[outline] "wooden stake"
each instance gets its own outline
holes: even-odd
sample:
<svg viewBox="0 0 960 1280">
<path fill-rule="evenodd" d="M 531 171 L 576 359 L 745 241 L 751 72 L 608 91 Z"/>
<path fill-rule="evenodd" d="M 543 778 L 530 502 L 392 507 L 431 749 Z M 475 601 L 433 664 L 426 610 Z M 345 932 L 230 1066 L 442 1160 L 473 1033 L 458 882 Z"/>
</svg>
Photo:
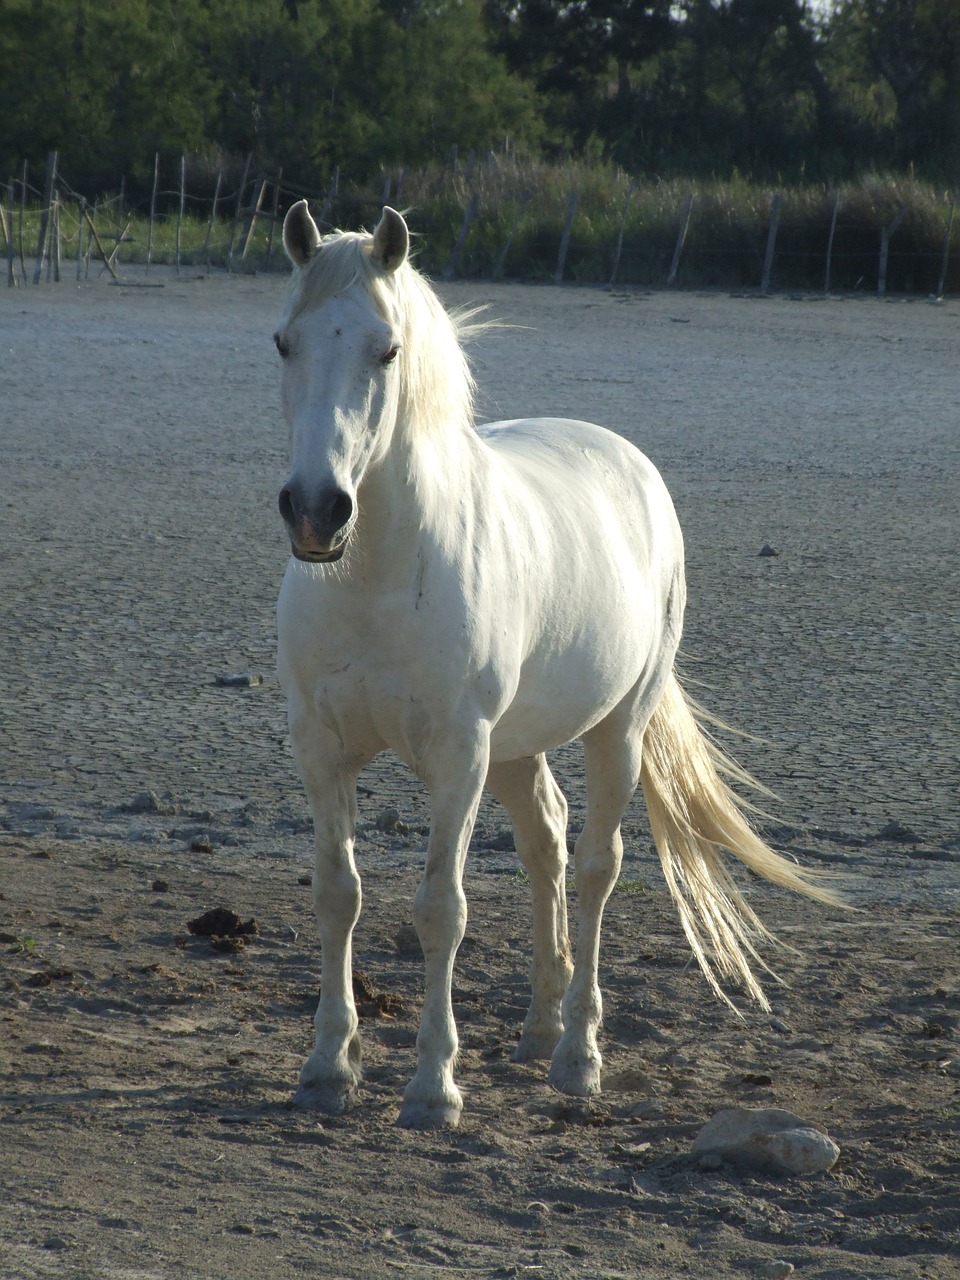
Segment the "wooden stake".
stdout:
<svg viewBox="0 0 960 1280">
<path fill-rule="evenodd" d="M 247 183 L 252 158 L 252 154 L 248 154 L 246 160 L 237 199 L 237 203 L 231 228 L 227 256 L 227 264 L 228 270 L 232 269 L 234 245 L 237 230 L 243 207 L 243 198 Z"/>
<path fill-rule="evenodd" d="M 283 169 L 279 168 L 274 187 L 274 194 L 267 252 L 267 268 L 271 265 L 273 251 L 274 235 L 279 217 L 279 206 Z"/>
<path fill-rule="evenodd" d="M 185 156 L 182 152 L 180 164 L 180 190 L 178 216 L 176 228 L 176 237 L 175 260 L 177 275 L 180 271 L 182 234 L 182 227 L 185 205 Z"/>
<path fill-rule="evenodd" d="M 908 211 L 907 206 L 901 206 L 897 213 L 889 225 L 881 229 L 881 243 L 878 273 L 878 295 L 882 297 L 886 291 L 886 283 L 889 243 L 899 226 Z"/>
<path fill-rule="evenodd" d="M 503 277 L 507 258 L 517 231 L 518 231 L 523 215 L 531 197 L 527 195 L 521 199 L 516 211 L 514 221 L 503 248 L 493 268 L 493 273 L 495 280 Z"/>
<path fill-rule="evenodd" d="M 562 282 L 571 233 L 578 202 L 578 196 L 575 192 L 570 195 L 567 204 L 558 255 L 557 266 L 554 279 L 554 284 L 558 285 Z"/>
<path fill-rule="evenodd" d="M 692 193 L 687 196 L 682 210 L 679 230 L 671 265 L 666 282 L 667 287 L 672 286 L 675 282 L 691 216 L 692 206 L 694 197 Z"/>
<path fill-rule="evenodd" d="M 444 280 L 451 280 L 458 268 L 463 249 L 472 223 L 478 210 L 480 199 L 479 194 L 473 193 L 471 197 L 458 235 L 448 261 L 441 274 Z"/>
<path fill-rule="evenodd" d="M 114 280 L 118 280 L 118 276 L 111 263 L 103 247 L 93 221 L 90 216 L 89 210 L 84 208 L 84 216 L 88 225 L 99 254 Z"/>
<path fill-rule="evenodd" d="M 620 262 L 626 222 L 631 201 L 638 186 L 634 181 L 630 186 L 623 207 L 619 228 L 610 280 L 611 285 L 615 284 Z"/>
<path fill-rule="evenodd" d="M 7 262 L 7 281 L 8 287 L 16 287 L 18 282 L 16 278 L 14 258 L 13 225 L 14 190 L 13 180 L 9 178 L 7 186 L 7 206 L 5 210 L 0 203 L 0 220 L 2 220 L 5 242 Z"/>
<path fill-rule="evenodd" d="M 84 220 L 84 212 L 86 208 L 86 203 L 85 198 L 80 197 L 79 205 L 80 215 L 78 226 L 77 261 L 77 281 L 81 281 L 83 261 L 83 242 Z"/>
<path fill-rule="evenodd" d="M 829 294 L 832 252 L 840 202 L 840 196 L 839 191 L 835 196 L 832 212 L 826 255 L 824 283 L 824 292 Z"/>
<path fill-rule="evenodd" d="M 148 272 L 151 264 L 156 206 L 159 172 L 159 154 L 155 152 L 155 161 L 150 208 L 147 251 L 145 269 L 145 274 Z"/>
<path fill-rule="evenodd" d="M 760 289 L 762 293 L 767 293 L 769 288 L 781 207 L 781 196 L 777 194 L 772 197 L 768 234 Z"/>
<path fill-rule="evenodd" d="M 61 235 L 61 203 L 59 194 L 55 191 L 52 215 L 52 266 L 54 282 L 60 283 L 61 254 L 62 250 Z"/>
<path fill-rule="evenodd" d="M 245 261 L 251 245 L 257 219 L 260 213 L 267 186 L 267 181 L 265 177 L 261 177 L 255 202 L 248 212 L 248 221 L 244 236 L 240 260 L 242 265 Z"/>
<path fill-rule="evenodd" d="M 951 197 L 950 205 L 943 245 L 941 269 L 937 290 L 937 298 L 943 298 L 945 285 L 949 259 L 949 246 L 956 205 L 955 198 Z"/>
<path fill-rule="evenodd" d="M 33 284 L 37 286 L 41 282 L 43 267 L 48 251 L 48 234 L 55 182 L 58 155 L 57 151 L 50 151 L 47 157 L 46 173 L 42 208 L 41 213 L 37 253 L 33 279 Z"/>
<path fill-rule="evenodd" d="M 25 264 L 23 248 L 23 224 L 24 220 L 28 177 L 28 163 L 24 160 L 21 183 L 21 197 L 18 215 L 18 250 L 21 274 L 25 286 L 27 282 L 27 272 Z"/>
<path fill-rule="evenodd" d="M 201 261 L 209 267 L 209 246 L 214 225 L 216 220 L 218 203 L 222 179 L 222 169 L 219 169 L 217 174 L 211 214 L 207 229 L 204 243 L 201 255 Z"/>
</svg>

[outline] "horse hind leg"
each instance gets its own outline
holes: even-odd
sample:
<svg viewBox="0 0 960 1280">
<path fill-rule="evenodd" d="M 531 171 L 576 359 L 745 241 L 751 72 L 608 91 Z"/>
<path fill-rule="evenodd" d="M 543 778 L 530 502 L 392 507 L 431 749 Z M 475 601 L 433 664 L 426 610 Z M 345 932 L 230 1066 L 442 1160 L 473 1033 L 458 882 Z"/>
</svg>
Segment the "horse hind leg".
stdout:
<svg viewBox="0 0 960 1280">
<path fill-rule="evenodd" d="M 531 883 L 533 916 L 533 951 L 531 967 L 532 999 L 513 1058 L 518 1061 L 551 1058 L 562 1033 L 562 1000 L 573 971 L 568 937 L 565 880 L 567 859 L 566 840 L 567 804 L 542 755 L 490 766 L 487 781 L 488 791 L 508 810 L 513 826 L 517 852 Z"/>
<path fill-rule="evenodd" d="M 578 934 L 574 972 L 563 1002 L 563 1033 L 551 1060 L 549 1083 L 561 1092 L 578 1096 L 600 1093 L 602 1061 L 597 1039 L 602 1017 L 602 1001 L 597 977 L 603 910 L 618 878 L 622 861 L 621 820 L 639 782 L 643 730 L 637 723 L 635 700 L 621 706 L 583 737 L 586 776 L 587 806 L 586 822 L 575 846 L 575 869 L 578 904 Z"/>
</svg>

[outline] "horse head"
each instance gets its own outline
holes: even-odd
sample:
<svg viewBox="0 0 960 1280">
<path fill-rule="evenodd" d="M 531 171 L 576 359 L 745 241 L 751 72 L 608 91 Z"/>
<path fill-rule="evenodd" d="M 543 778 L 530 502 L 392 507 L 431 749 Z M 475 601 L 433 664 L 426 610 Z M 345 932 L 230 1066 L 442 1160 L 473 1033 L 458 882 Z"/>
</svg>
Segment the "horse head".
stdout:
<svg viewBox="0 0 960 1280">
<path fill-rule="evenodd" d="M 304 201 L 297 202 L 285 216 L 283 236 L 285 250 L 295 269 L 288 304 L 274 338 L 282 363 L 282 404 L 291 442 L 291 470 L 277 500 L 296 558 L 313 563 L 332 562 L 341 558 L 356 522 L 358 489 L 372 461 L 385 453 L 393 433 L 399 404 L 401 336 L 399 309 L 391 303 L 390 281 L 406 265 L 410 238 L 402 215 L 386 207 L 373 236 L 345 233 L 322 237 Z"/>
</svg>

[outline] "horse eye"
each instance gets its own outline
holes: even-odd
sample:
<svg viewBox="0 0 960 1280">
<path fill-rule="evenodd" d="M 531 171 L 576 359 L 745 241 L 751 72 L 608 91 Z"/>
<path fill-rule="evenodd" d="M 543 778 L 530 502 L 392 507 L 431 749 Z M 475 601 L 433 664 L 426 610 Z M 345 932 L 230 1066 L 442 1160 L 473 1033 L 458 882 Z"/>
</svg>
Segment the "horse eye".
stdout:
<svg viewBox="0 0 960 1280">
<path fill-rule="evenodd" d="M 394 362 L 399 354 L 400 349 L 400 345 L 393 345 L 382 355 L 380 363 L 385 366 Z"/>
<path fill-rule="evenodd" d="M 289 354 L 289 343 L 279 334 L 275 334 L 274 339 L 277 350 L 282 359 L 286 359 Z"/>
</svg>

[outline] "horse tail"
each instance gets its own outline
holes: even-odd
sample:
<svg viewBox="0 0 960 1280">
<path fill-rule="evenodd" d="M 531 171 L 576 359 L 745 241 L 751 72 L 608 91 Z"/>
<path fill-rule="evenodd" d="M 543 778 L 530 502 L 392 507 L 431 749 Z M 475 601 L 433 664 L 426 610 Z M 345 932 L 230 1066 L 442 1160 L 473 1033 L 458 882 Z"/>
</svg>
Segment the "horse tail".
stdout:
<svg viewBox="0 0 960 1280">
<path fill-rule="evenodd" d="M 730 1007 L 735 1007 L 720 985 L 720 978 L 737 980 L 764 1010 L 771 1008 L 751 968 L 751 960 L 776 979 L 755 948 L 759 941 L 779 942 L 754 913 L 734 881 L 721 850 L 726 850 L 760 877 L 835 907 L 845 904 L 817 880 L 823 874 L 803 868 L 774 852 L 752 828 L 742 812 L 745 806 L 725 780 L 725 776 L 765 791 L 700 729 L 711 718 L 686 695 L 673 672 L 645 732 L 642 753 L 641 784 L 665 878 L 696 959 L 714 990 Z"/>
</svg>

